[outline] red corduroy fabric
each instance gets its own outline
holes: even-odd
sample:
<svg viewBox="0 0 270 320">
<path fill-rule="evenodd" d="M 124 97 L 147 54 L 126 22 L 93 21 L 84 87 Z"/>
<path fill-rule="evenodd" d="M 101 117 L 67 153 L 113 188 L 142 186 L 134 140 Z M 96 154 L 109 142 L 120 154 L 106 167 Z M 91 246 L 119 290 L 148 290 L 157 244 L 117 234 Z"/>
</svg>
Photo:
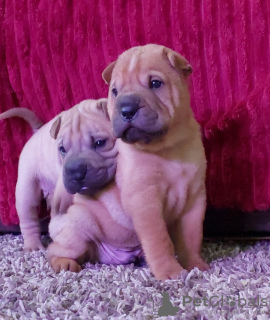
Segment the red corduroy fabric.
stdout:
<svg viewBox="0 0 270 320">
<path fill-rule="evenodd" d="M 43 120 L 47 121 L 63 110 L 68 109 L 83 99 L 103 97 L 107 95 L 107 88 L 101 77 L 102 70 L 121 53 L 132 46 L 150 43 L 158 43 L 172 48 L 185 56 L 191 63 L 194 71 L 191 77 L 191 94 L 194 113 L 201 126 L 208 160 L 207 185 L 209 205 L 219 208 L 238 208 L 245 211 L 266 209 L 270 207 L 270 111 L 270 49 L 270 4 L 264 0 L 231 0 L 227 1 L 211 0 L 162 0 L 158 1 L 130 0 L 0 0 L 0 112 L 15 106 L 30 108 L 35 111 Z M 32 132 L 23 121 L 12 119 L 0 122 L 0 214 L 4 224 L 19 223 L 15 208 L 15 188 L 19 153 Z"/>
</svg>

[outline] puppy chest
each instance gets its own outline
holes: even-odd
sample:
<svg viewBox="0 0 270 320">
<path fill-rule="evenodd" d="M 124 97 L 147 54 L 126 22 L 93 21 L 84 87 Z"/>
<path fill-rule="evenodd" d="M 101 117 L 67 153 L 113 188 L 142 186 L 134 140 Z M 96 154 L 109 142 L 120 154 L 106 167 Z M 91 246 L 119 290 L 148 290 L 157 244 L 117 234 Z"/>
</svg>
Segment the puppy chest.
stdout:
<svg viewBox="0 0 270 320">
<path fill-rule="evenodd" d="M 56 183 L 56 179 L 45 177 L 41 177 L 39 182 L 41 191 L 43 195 L 44 198 L 47 199 L 51 197 L 54 191 Z"/>
<path fill-rule="evenodd" d="M 178 216 L 184 209 L 188 200 L 192 193 L 193 186 L 195 183 L 197 169 L 194 167 L 196 166 L 171 163 L 165 170 L 168 183 L 165 198 L 164 205 L 164 209 L 167 214 L 172 218 Z"/>
</svg>

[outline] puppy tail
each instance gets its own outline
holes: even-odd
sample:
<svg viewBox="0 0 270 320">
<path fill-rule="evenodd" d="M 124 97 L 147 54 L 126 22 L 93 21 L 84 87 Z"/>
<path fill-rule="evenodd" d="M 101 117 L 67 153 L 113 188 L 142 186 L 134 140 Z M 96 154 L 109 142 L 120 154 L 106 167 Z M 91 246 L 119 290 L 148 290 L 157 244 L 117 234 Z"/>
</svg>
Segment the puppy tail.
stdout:
<svg viewBox="0 0 270 320">
<path fill-rule="evenodd" d="M 35 132 L 44 124 L 38 117 L 34 112 L 26 108 L 13 108 L 1 114 L 0 115 L 0 120 L 6 119 L 12 117 L 19 117 L 23 119 L 29 123 L 32 128 L 33 131 Z"/>
</svg>

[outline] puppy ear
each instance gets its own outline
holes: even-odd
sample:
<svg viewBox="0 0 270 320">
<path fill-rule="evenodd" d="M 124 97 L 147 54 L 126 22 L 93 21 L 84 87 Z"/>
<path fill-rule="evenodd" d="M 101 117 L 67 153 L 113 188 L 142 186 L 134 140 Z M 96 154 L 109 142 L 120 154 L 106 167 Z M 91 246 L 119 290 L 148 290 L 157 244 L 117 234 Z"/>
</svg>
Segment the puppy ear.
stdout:
<svg viewBox="0 0 270 320">
<path fill-rule="evenodd" d="M 107 106 L 107 99 L 103 98 L 105 99 L 100 99 L 97 104 L 97 109 L 103 112 L 103 113 L 109 121 L 109 116 Z"/>
<path fill-rule="evenodd" d="M 60 116 L 58 117 L 57 118 L 53 124 L 50 130 L 50 134 L 53 139 L 56 139 L 58 134 L 60 130 L 61 124 L 61 118 Z"/>
<path fill-rule="evenodd" d="M 102 73 L 102 77 L 106 84 L 109 84 L 111 80 L 111 78 L 112 72 L 116 63 L 116 61 L 115 61 L 111 63 L 105 68 L 105 69 Z"/>
<path fill-rule="evenodd" d="M 173 68 L 175 69 L 186 77 L 188 77 L 192 72 L 192 68 L 191 66 L 185 58 L 179 54 L 171 50 L 170 50 L 166 52 L 167 56 L 168 59 Z"/>
</svg>

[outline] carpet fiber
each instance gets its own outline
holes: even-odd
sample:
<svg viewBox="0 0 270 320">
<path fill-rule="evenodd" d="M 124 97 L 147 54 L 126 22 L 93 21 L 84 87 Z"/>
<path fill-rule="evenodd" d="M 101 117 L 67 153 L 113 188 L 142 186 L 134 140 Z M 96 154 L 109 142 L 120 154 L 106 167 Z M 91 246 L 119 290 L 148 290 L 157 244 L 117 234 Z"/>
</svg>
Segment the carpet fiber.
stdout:
<svg viewBox="0 0 270 320">
<path fill-rule="evenodd" d="M 73 319 L 144 319 L 221 319 L 251 319 L 266 320 L 270 318 L 270 266 L 269 243 L 265 241 L 239 243 L 235 242 L 205 242 L 203 246 L 203 254 L 206 260 L 211 263 L 211 269 L 207 272 L 201 272 L 197 269 L 182 275 L 178 281 L 167 281 L 162 283 L 154 279 L 147 267 L 96 265 L 86 264 L 85 269 L 78 274 L 63 272 L 57 275 L 52 271 L 45 257 L 45 251 L 29 253 L 24 253 L 22 249 L 22 236 L 6 235 L 0 237 L 0 319 L 44 319 L 48 320 Z M 170 301 L 177 311 L 175 316 L 159 316 L 164 299 L 164 292 L 168 293 Z M 43 237 L 44 243 L 48 242 L 48 237 Z"/>
</svg>

